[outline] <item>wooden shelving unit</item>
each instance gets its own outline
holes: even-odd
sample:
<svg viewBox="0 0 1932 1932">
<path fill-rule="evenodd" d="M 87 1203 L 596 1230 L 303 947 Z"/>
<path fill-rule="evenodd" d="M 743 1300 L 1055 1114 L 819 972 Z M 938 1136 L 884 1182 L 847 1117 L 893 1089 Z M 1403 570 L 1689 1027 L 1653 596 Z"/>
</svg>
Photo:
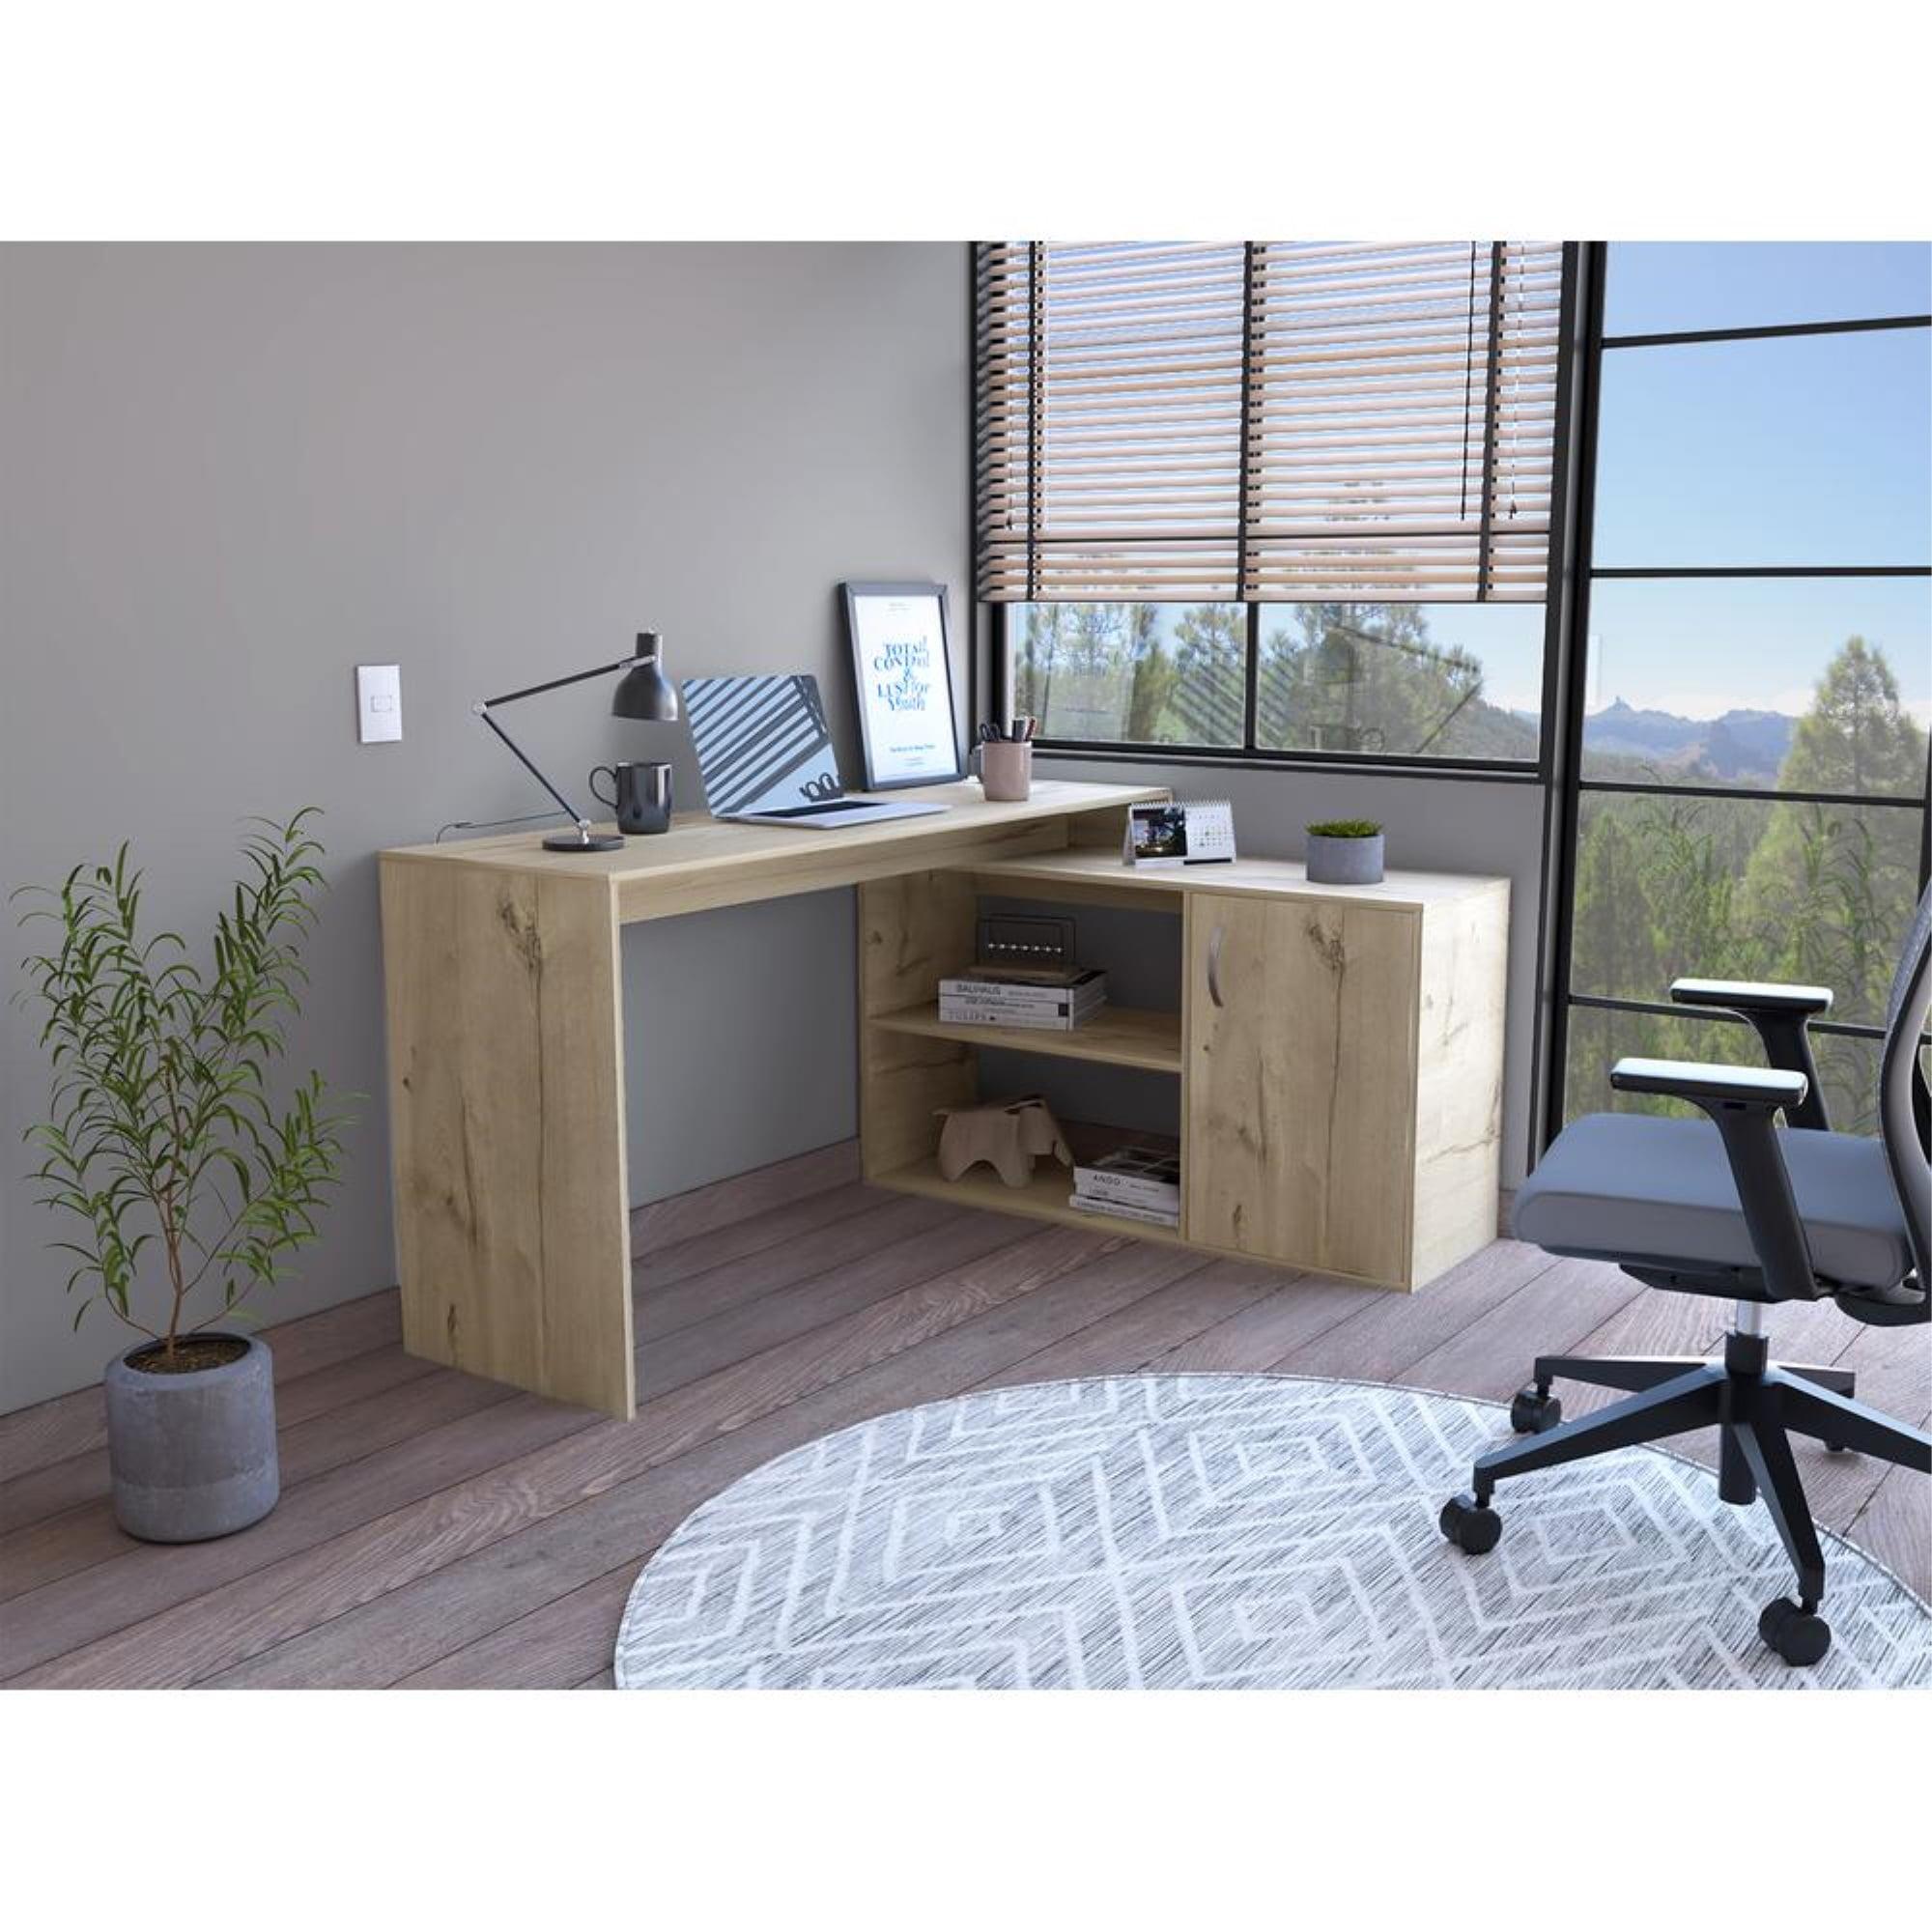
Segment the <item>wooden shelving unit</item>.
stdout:
<svg viewBox="0 0 1932 1932">
<path fill-rule="evenodd" d="M 861 889 L 861 1124 L 866 1177 L 878 1184 L 1015 1214 L 1173 1242 L 1182 1232 L 1072 1209 L 1066 1171 L 1041 1161 L 1024 1187 L 1010 1189 L 984 1168 L 947 1183 L 934 1160 L 944 1114 L 993 1097 L 980 1084 L 986 1048 L 1116 1065 L 1171 1078 L 1180 1138 L 1185 1245 L 1404 1291 L 1419 1287 L 1494 1237 L 1509 918 L 1507 879 L 1397 872 L 1366 889 L 1311 886 L 1299 863 L 1262 859 L 1212 867 L 1133 870 L 1119 863 L 1119 817 L 1076 845 L 1007 855 L 867 882 Z M 1102 905 L 1154 916 L 1146 943 L 1179 950 L 1180 1013 L 1111 1007 L 1073 1033 L 944 1023 L 933 1001 L 938 984 L 973 964 L 980 895 Z M 1105 1109 L 1104 1082 L 1061 1081 Z M 1075 1121 L 1061 1125 L 1083 1155 Z"/>
<path fill-rule="evenodd" d="M 1104 1063 L 1179 1075 L 1182 1063 L 1180 1013 L 1108 1006 L 1083 1026 L 1067 1031 L 942 1021 L 936 1001 L 875 1016 L 868 1024 L 888 1031 L 955 1041 L 966 1045 Z"/>
<path fill-rule="evenodd" d="M 876 1184 L 999 1212 L 1177 1244 L 1180 1231 L 1119 1216 L 1094 1215 L 1069 1206 L 1073 1175 L 1052 1158 L 1038 1161 L 1025 1185 L 1011 1189 L 988 1167 L 977 1167 L 953 1182 L 941 1178 L 936 1159 L 940 1109 L 972 1105 L 982 1096 L 979 1056 L 989 1049 L 1115 1065 L 1172 1078 L 1179 1109 L 1184 1061 L 1182 1013 L 1110 1005 L 1078 1029 L 1065 1031 L 943 1021 L 934 995 L 939 980 L 971 967 L 975 948 L 979 887 L 970 868 L 877 881 L 862 890 L 862 1126 L 867 1179 Z M 1061 1124 L 1077 1157 L 1089 1160 L 1120 1144 L 1165 1137 L 1063 1118 Z"/>
</svg>

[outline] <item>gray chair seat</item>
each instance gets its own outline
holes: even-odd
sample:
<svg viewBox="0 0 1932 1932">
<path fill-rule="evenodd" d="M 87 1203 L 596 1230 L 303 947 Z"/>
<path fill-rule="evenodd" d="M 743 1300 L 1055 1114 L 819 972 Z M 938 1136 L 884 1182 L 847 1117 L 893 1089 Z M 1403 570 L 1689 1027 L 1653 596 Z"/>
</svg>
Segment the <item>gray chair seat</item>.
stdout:
<svg viewBox="0 0 1932 1932">
<path fill-rule="evenodd" d="M 1758 1265 L 1720 1137 L 1711 1121 L 1601 1113 L 1579 1119 L 1563 1130 L 1518 1194 L 1513 1221 L 1517 1236 L 1548 1249 L 1641 1263 L 1642 1259 L 1752 1268 Z M 1881 1140 L 1822 1131 L 1784 1129 L 1778 1137 L 1817 1273 L 1842 1285 L 1889 1288 L 1903 1279 L 1913 1264 L 1908 1234 Z"/>
</svg>

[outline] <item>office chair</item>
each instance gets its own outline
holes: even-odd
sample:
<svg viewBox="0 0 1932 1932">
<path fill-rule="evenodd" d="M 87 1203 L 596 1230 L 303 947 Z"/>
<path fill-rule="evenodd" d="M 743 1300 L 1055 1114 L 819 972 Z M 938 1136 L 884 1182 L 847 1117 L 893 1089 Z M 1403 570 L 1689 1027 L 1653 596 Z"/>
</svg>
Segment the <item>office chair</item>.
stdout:
<svg viewBox="0 0 1932 1932">
<path fill-rule="evenodd" d="M 1919 1047 L 1932 999 L 1932 889 L 1920 900 L 1889 995 L 1881 1057 L 1878 1138 L 1832 1133 L 1805 1029 L 1833 1001 L 1827 988 L 1679 980 L 1670 990 L 1678 1006 L 1736 1012 L 1754 1026 L 1771 1065 L 1767 1069 L 1627 1058 L 1610 1074 L 1614 1090 L 1693 1102 L 1705 1119 L 1605 1113 L 1577 1119 L 1556 1138 L 1517 1197 L 1514 1233 L 1553 1254 L 1612 1262 L 1646 1286 L 1736 1299 L 1736 1316 L 1719 1363 L 1688 1358 L 1601 1360 L 1542 1356 L 1511 1407 L 1512 1427 L 1532 1438 L 1478 1459 L 1470 1491 L 1450 1498 L 1439 1518 L 1443 1535 L 1470 1556 L 1494 1548 L 1502 1527 L 1491 1498 L 1499 1480 L 1713 1426 L 1719 1428 L 1719 1497 L 1745 1507 L 1762 1495 L 1797 1576 L 1798 1595 L 1765 1606 L 1759 1634 L 1788 1664 L 1810 1665 L 1827 1655 L 1832 1632 L 1817 1610 L 1825 1589 L 1824 1560 L 1789 1442 L 1791 1432 L 1932 1474 L 1932 1437 L 1857 1403 L 1849 1371 L 1773 1365 L 1763 1328 L 1766 1305 L 1829 1296 L 1857 1321 L 1887 1326 L 1926 1321 L 1932 1270 L 1932 1153 L 1928 1153 L 1928 1092 Z M 1626 1400 L 1565 1426 L 1550 1383 L 1558 1377 L 1633 1393 Z"/>
</svg>

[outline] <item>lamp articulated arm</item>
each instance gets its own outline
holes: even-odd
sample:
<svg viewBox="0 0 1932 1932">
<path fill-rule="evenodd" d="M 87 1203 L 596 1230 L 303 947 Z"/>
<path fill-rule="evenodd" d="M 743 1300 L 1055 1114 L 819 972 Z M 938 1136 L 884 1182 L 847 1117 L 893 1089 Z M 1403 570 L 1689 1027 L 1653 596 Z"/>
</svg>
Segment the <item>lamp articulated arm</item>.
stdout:
<svg viewBox="0 0 1932 1932">
<path fill-rule="evenodd" d="M 577 827 L 581 838 L 587 847 L 590 837 L 589 823 L 517 744 L 490 712 L 490 704 L 510 701 L 503 698 L 476 702 L 472 709 L 545 789 Z M 558 682 L 573 682 L 577 680 L 567 679 Z"/>
<path fill-rule="evenodd" d="M 658 652 L 653 649 L 585 670 L 570 674 L 482 700 L 475 708 L 481 716 L 489 707 L 503 705 L 618 671 L 625 670 L 655 661 Z M 640 634 L 640 643 L 646 636 L 656 644 L 655 634 Z"/>
</svg>

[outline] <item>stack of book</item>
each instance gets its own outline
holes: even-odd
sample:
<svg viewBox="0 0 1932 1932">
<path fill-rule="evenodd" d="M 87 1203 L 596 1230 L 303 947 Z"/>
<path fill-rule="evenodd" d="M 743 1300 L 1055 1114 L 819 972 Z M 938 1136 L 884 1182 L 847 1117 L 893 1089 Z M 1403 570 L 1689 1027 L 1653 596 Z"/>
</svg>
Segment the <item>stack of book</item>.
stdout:
<svg viewBox="0 0 1932 1932">
<path fill-rule="evenodd" d="M 966 974 L 942 980 L 939 986 L 940 1018 L 945 1022 L 1051 1030 L 1073 1030 L 1091 1019 L 1106 1003 L 1107 975 L 1095 969 L 1072 969 L 1062 974 L 995 967 L 975 967 Z"/>
<path fill-rule="evenodd" d="M 1180 1208 L 1180 1167 L 1178 1153 L 1167 1148 L 1128 1145 L 1091 1162 L 1074 1165 L 1075 1188 L 1068 1205 L 1085 1212 L 1118 1216 L 1168 1227 L 1179 1227 Z"/>
</svg>

